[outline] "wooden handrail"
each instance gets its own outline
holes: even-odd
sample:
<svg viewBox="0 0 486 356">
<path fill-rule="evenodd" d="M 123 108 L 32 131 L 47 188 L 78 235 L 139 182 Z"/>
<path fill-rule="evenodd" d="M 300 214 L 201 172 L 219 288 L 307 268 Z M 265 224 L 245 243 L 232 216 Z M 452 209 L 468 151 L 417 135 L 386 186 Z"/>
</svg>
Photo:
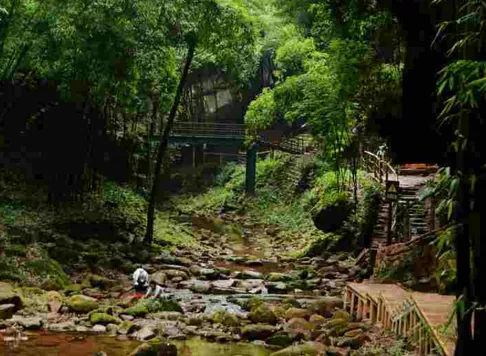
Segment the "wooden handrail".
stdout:
<svg viewBox="0 0 486 356">
<path fill-rule="evenodd" d="M 392 174 L 393 173 L 396 177 L 397 182 L 399 179 L 398 173 L 396 171 L 389 163 L 375 154 L 372 153 L 368 151 L 365 151 L 363 152 L 374 158 L 376 161 L 372 162 L 376 165 L 377 164 L 380 171 L 380 172 L 379 172 L 382 177 L 383 173 L 382 171 L 381 171 L 381 167 L 380 163 L 383 163 L 389 170 Z M 388 173 L 386 172 L 385 172 L 384 173 Z"/>
</svg>

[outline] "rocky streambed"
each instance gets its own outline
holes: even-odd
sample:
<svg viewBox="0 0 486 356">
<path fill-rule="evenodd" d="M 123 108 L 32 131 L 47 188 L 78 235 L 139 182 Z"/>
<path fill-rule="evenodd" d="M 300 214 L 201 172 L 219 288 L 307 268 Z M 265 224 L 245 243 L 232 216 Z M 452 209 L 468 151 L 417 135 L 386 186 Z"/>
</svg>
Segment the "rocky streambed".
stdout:
<svg viewBox="0 0 486 356">
<path fill-rule="evenodd" d="M 344 311 L 342 295 L 346 282 L 360 279 L 364 273 L 347 254 L 310 258 L 280 257 L 285 247 L 269 240 L 277 235 L 274 230 L 265 229 L 266 239 L 260 240 L 246 238 L 238 242 L 239 236 L 203 229 L 198 231 L 199 241 L 197 246 L 161 254 L 143 266 L 164 289 L 164 299 L 142 301 L 126 290 L 130 285 L 129 276 L 106 271 L 97 275 L 86 273 L 72 276 L 72 285 L 61 291 L 45 291 L 35 288 L 20 287 L 0 282 L 0 337 L 3 341 L 0 350 L 5 354 L 92 355 L 99 351 L 109 355 L 172 355 L 176 346 L 179 355 L 337 355 L 347 355 L 381 334 L 373 325 L 358 320 Z"/>
</svg>

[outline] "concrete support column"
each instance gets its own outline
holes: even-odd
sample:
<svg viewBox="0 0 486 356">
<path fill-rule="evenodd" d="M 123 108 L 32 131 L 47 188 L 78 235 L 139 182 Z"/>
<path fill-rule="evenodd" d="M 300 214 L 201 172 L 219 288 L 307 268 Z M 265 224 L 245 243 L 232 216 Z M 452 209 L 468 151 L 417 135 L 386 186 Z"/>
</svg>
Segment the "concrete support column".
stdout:
<svg viewBox="0 0 486 356">
<path fill-rule="evenodd" d="M 247 152 L 246 173 L 246 183 L 245 185 L 247 194 L 251 194 L 251 195 L 255 193 L 256 170 L 256 164 L 258 148 L 257 144 L 252 144 L 249 148 Z"/>
</svg>

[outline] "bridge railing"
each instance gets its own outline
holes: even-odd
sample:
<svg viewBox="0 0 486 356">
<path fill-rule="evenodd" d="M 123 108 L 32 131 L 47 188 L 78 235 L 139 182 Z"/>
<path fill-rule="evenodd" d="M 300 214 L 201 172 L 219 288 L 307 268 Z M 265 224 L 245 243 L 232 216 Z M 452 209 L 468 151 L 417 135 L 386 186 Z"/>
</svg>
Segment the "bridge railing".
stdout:
<svg viewBox="0 0 486 356">
<path fill-rule="evenodd" d="M 175 122 L 172 132 L 172 135 L 177 136 L 221 136 L 230 137 L 241 138 L 245 136 L 245 129 L 244 125 L 236 124 L 212 123 L 190 122 Z"/>
</svg>

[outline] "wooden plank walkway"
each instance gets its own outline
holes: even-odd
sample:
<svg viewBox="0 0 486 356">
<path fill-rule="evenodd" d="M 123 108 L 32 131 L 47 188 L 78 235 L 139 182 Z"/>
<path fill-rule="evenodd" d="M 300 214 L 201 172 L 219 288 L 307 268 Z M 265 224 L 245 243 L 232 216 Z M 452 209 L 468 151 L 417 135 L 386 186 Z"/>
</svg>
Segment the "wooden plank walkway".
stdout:
<svg viewBox="0 0 486 356">
<path fill-rule="evenodd" d="M 392 331 L 399 336 L 405 336 L 414 341 L 419 355 L 425 355 L 434 354 L 446 356 L 453 356 L 455 346 L 455 338 L 454 322 L 446 332 L 445 327 L 448 322 L 454 306 L 455 297 L 428 293 L 409 292 L 394 284 L 379 284 L 366 281 L 362 283 L 348 283 L 345 290 L 345 308 L 355 315 L 358 320 L 368 320 Z"/>
</svg>

